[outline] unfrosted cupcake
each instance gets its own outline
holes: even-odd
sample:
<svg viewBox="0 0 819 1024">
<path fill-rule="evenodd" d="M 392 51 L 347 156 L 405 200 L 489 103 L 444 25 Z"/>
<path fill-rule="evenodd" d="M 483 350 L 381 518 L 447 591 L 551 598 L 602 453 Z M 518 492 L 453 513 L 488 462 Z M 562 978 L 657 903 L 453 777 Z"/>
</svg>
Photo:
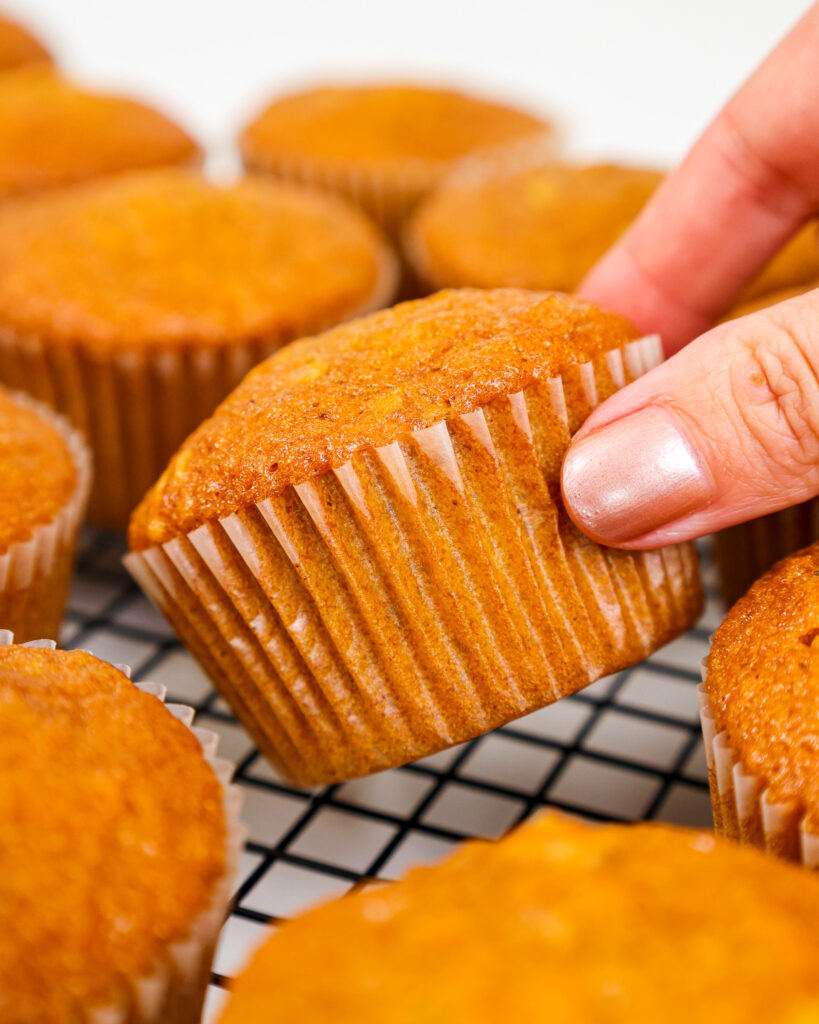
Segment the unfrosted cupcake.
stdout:
<svg viewBox="0 0 819 1024">
<path fill-rule="evenodd" d="M 550 815 L 524 826 L 498 843 L 470 843 L 441 865 L 413 871 L 402 881 L 338 899 L 283 926 L 259 949 L 235 982 L 220 1024 L 408 1024 L 493 1024 L 500 1020 L 557 1024 L 724 1024 L 807 1024 L 819 1019 L 819 940 L 815 923 L 819 908 L 819 880 L 797 869 L 703 833 L 655 825 L 592 827 Z"/>
<path fill-rule="evenodd" d="M 405 304 L 290 346 L 256 369 L 182 447 L 131 520 L 129 568 L 209 673 L 266 754 L 289 777 L 301 783 L 327 782 L 388 768 L 476 736 L 638 660 L 694 623 L 701 601 L 695 555 L 690 545 L 641 554 L 602 549 L 575 530 L 561 504 L 559 474 L 568 439 L 598 402 L 660 359 L 658 339 L 643 339 L 621 318 L 567 297 L 542 293 L 464 290 Z"/>
<path fill-rule="evenodd" d="M 405 234 L 404 249 L 417 278 L 429 290 L 447 287 L 520 287 L 574 291 L 594 264 L 631 224 L 664 178 L 658 170 L 607 164 L 528 163 L 503 173 L 458 173 L 429 196 L 415 212 Z M 815 221 L 800 232 L 743 291 L 738 301 L 748 301 L 781 288 L 798 286 L 819 275 L 819 251 Z"/>
<path fill-rule="evenodd" d="M 389 233 L 395 234 L 415 204 L 465 157 L 500 155 L 509 148 L 542 144 L 551 133 L 551 126 L 540 118 L 502 104 L 454 91 L 409 84 L 371 84 L 316 88 L 275 99 L 243 131 L 240 142 L 244 162 L 249 169 L 273 173 L 276 177 L 319 185 L 349 196 L 375 217 Z"/>
<path fill-rule="evenodd" d="M 57 637 L 71 577 L 77 531 L 84 514 L 91 480 L 90 454 L 80 434 L 49 409 L 25 396 L 0 387 L 0 629 L 12 630 L 21 641 Z"/>
<path fill-rule="evenodd" d="M 34 63 L 38 64 L 50 62 L 50 54 L 43 44 L 25 27 L 0 14 L 0 72 L 5 72 L 25 65 Z"/>
<path fill-rule="evenodd" d="M 704 681 L 700 694 L 716 828 L 723 833 L 815 867 L 819 864 L 819 642 L 819 546 L 814 546 L 783 560 L 752 586 L 730 611 L 713 637 L 710 653 L 704 664 Z"/>
<path fill-rule="evenodd" d="M 395 262 L 378 232 L 361 213 L 339 199 L 267 180 L 245 179 L 224 188 L 191 171 L 168 169 L 98 181 L 0 207 L 0 381 L 25 389 L 65 413 L 89 437 L 97 465 L 89 515 L 96 525 L 120 527 L 186 435 L 206 417 L 254 363 L 294 338 L 388 303 L 394 287 Z"/>
<path fill-rule="evenodd" d="M 112 1024 L 198 1024 L 215 942 L 226 909 L 239 838 L 235 795 L 227 789 L 226 765 L 213 760 L 215 737 L 201 732 L 197 737 L 154 695 L 133 684 L 120 670 L 85 653 L 10 645 L 0 636 L 0 819 L 4 824 L 0 858 L 0 1018 L 6 1024 L 102 1021 Z"/>
<path fill-rule="evenodd" d="M 199 148 L 185 131 L 157 110 L 130 99 L 88 90 L 65 79 L 46 67 L 33 67 L 0 76 L 0 199 L 130 170 L 162 165 L 191 164 L 199 158 Z"/>
</svg>

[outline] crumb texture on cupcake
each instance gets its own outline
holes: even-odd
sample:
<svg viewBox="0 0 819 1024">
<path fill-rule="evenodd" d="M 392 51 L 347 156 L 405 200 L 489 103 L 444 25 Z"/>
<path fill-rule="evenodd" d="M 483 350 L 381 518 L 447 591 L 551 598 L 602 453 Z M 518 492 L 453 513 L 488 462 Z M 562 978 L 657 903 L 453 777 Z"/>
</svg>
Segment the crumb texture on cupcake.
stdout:
<svg viewBox="0 0 819 1024">
<path fill-rule="evenodd" d="M 206 520 L 222 517 L 344 463 L 358 448 L 390 444 L 401 433 L 429 426 L 449 416 L 469 412 L 496 397 L 510 394 L 635 338 L 637 332 L 620 317 L 603 312 L 577 299 L 512 290 L 489 292 L 464 289 L 405 304 L 293 344 L 256 368 L 210 418 L 189 438 L 135 514 L 131 529 L 131 544 L 139 549 L 191 530 Z"/>
<path fill-rule="evenodd" d="M 807 1024 L 819 1015 L 819 950 L 815 922 L 819 907 L 819 879 L 710 835 L 663 826 L 593 827 L 547 815 L 497 843 L 470 843 L 439 866 L 417 869 L 395 885 L 371 889 L 328 904 L 289 923 L 266 941 L 237 980 L 219 1024 L 271 1024 L 290 1021 L 348 1024 L 472 1024 L 485 1021 L 548 1021 L 555 1024 L 621 1024 L 661 1020 L 667 1024 L 749 1024 L 764 1006 L 765 1024 Z"/>
<path fill-rule="evenodd" d="M 290 156 L 317 159 L 328 162 L 378 165 L 416 160 L 444 164 L 482 148 L 491 148 L 530 135 L 541 134 L 549 127 L 543 120 L 507 106 L 454 91 L 410 85 L 379 85 L 322 87 L 276 99 L 244 131 L 241 142 L 247 165 L 263 169 L 278 158 Z"/>
<path fill-rule="evenodd" d="M 810 832 L 819 833 L 819 590 L 819 546 L 815 545 L 780 562 L 752 586 L 749 592 L 736 603 L 715 633 L 707 663 L 706 688 L 717 731 L 724 731 L 743 768 L 768 787 L 771 802 L 793 803 L 804 815 Z"/>
<path fill-rule="evenodd" d="M 28 540 L 36 527 L 52 521 L 69 500 L 77 485 L 78 472 L 66 440 L 55 427 L 32 408 L 17 401 L 9 391 L 0 386 L 0 556 L 12 545 Z"/>
<path fill-rule="evenodd" d="M 50 61 L 50 55 L 45 47 L 33 34 L 20 24 L 0 14 L 0 71 L 4 72 L 31 63 L 40 63 Z"/>
<path fill-rule="evenodd" d="M 0 1016 L 5 1024 L 35 1024 L 91 1019 L 92 1012 L 114 1004 L 165 963 L 170 944 L 186 939 L 191 921 L 206 908 L 214 886 L 225 871 L 225 826 L 221 788 L 194 735 L 154 697 L 139 691 L 119 670 L 82 652 L 64 652 L 8 646 L 0 648 L 0 814 L 4 834 L 0 847 L 0 919 L 9 925 L 0 931 Z"/>
<path fill-rule="evenodd" d="M 427 199 L 413 217 L 408 236 L 408 252 L 418 274 L 434 287 L 514 287 L 573 291 L 590 268 L 630 225 L 664 177 L 659 171 L 606 164 L 585 166 L 552 163 L 488 177 L 485 181 L 445 184 Z"/>
<path fill-rule="evenodd" d="M 45 341 L 111 349 L 133 346 L 224 344 L 236 339 L 272 343 L 288 340 L 303 326 L 315 329 L 342 319 L 369 301 L 379 286 L 388 256 L 380 235 L 362 215 L 339 199 L 251 177 L 221 188 L 193 171 L 167 169 L 134 174 L 28 200 L 0 212 L 0 326 L 21 336 L 34 335 Z"/>
<path fill-rule="evenodd" d="M 198 146 L 181 128 L 160 112 L 142 103 L 123 97 L 89 91 L 66 80 L 47 67 L 36 66 L 4 74 L 0 80 L 0 198 L 53 187 L 126 170 L 160 165 L 189 163 L 199 156 Z"/>
</svg>

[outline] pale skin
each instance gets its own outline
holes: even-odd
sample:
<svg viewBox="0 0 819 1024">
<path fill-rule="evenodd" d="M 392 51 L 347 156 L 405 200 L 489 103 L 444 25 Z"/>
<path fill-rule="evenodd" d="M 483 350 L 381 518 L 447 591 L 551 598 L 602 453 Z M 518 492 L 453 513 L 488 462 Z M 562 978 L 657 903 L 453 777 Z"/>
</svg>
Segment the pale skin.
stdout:
<svg viewBox="0 0 819 1024">
<path fill-rule="evenodd" d="M 660 333 L 669 360 L 602 404 L 578 433 L 564 463 L 564 495 L 571 515 L 594 539 L 628 548 L 643 548 L 695 537 L 819 495 L 819 290 L 709 330 L 742 287 L 805 221 L 819 213 L 819 7 L 816 3 L 728 103 L 619 243 L 592 269 L 578 291 L 593 302 L 623 314 L 645 333 Z"/>
</svg>

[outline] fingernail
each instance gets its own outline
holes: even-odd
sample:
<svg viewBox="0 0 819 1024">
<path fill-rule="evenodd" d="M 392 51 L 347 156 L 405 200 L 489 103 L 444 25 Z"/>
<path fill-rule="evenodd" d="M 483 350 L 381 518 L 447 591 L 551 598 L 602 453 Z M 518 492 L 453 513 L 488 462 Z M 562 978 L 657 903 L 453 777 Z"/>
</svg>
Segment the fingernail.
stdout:
<svg viewBox="0 0 819 1024">
<path fill-rule="evenodd" d="M 572 444 L 564 461 L 562 479 L 564 500 L 573 519 L 584 531 L 601 542 L 620 543 L 636 539 L 704 507 L 713 495 L 710 477 L 673 414 L 655 407 L 647 407 L 604 426 Z"/>
</svg>

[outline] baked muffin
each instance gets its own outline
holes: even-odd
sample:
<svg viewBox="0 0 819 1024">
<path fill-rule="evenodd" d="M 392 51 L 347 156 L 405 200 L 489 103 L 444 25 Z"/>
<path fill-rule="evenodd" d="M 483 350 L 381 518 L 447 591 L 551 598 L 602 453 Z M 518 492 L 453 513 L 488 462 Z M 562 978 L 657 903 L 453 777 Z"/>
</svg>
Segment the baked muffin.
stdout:
<svg viewBox="0 0 819 1024">
<path fill-rule="evenodd" d="M 104 1020 L 108 1024 L 198 1024 L 215 942 L 227 904 L 239 837 L 234 794 L 227 787 L 223 767 L 205 755 L 199 739 L 149 692 L 143 692 L 118 669 L 85 653 L 0 644 L 0 818 L 3 822 L 0 867 L 0 1019 L 9 1024 Z M 199 734 L 212 750 L 213 736 Z"/>
<path fill-rule="evenodd" d="M 0 207 L 0 381 L 25 389 L 62 411 L 90 437 L 97 469 L 89 516 L 96 525 L 120 527 L 183 438 L 207 416 L 253 364 L 291 339 L 389 302 L 395 277 L 394 261 L 377 231 L 361 213 L 339 199 L 267 180 L 246 179 L 222 188 L 193 171 L 166 169 L 118 177 L 51 193 Z"/>
<path fill-rule="evenodd" d="M 0 199 L 133 169 L 175 164 L 191 164 L 199 158 L 198 146 L 182 129 L 156 110 L 130 99 L 90 91 L 64 79 L 47 67 L 33 67 L 0 76 Z"/>
<path fill-rule="evenodd" d="M 722 596 L 729 606 L 735 603 L 747 590 L 750 585 L 780 559 L 819 539 L 819 500 L 811 500 L 725 529 L 716 534 L 714 548 Z M 747 315 L 819 288 L 819 276 L 808 282 L 765 294 L 735 307 L 724 319 L 728 320 Z"/>
<path fill-rule="evenodd" d="M 0 73 L 25 65 L 35 63 L 48 63 L 51 59 L 50 54 L 40 41 L 21 25 L 14 21 L 0 14 Z"/>
<path fill-rule="evenodd" d="M 404 239 L 404 251 L 416 277 L 427 290 L 448 287 L 517 287 L 574 291 L 588 271 L 630 225 L 664 177 L 656 170 L 607 164 L 581 165 L 577 164 L 528 162 L 508 172 L 457 173 L 423 202 L 412 217 Z M 748 301 L 781 288 L 799 285 L 819 275 L 819 249 L 815 222 L 799 232 L 746 288 L 738 301 Z"/>
<path fill-rule="evenodd" d="M 819 1016 L 819 944 L 815 923 L 819 907 L 819 880 L 797 869 L 703 833 L 654 825 L 593 827 L 548 814 L 496 843 L 469 843 L 441 865 L 413 870 L 403 881 L 338 899 L 283 926 L 259 949 L 237 981 L 219 1024 L 310 1024 L 332 1020 L 338 1024 L 481 1024 L 503 1020 L 557 1024 L 630 1024 L 659 1021 L 665 1024 L 748 1024 L 764 1015 L 765 1024 L 806 1024 Z"/>
<path fill-rule="evenodd" d="M 253 170 L 268 172 L 285 179 L 320 185 L 348 196 L 364 207 L 394 236 L 412 208 L 447 173 L 466 157 L 498 155 L 512 147 L 541 146 L 551 133 L 551 126 L 540 118 L 491 101 L 453 91 L 408 84 L 369 84 L 316 88 L 275 99 L 241 132 L 240 145 L 245 165 Z"/>
<path fill-rule="evenodd" d="M 91 481 L 90 454 L 79 433 L 49 409 L 26 396 L 0 387 L 0 576 L 0 629 L 12 630 L 21 641 L 57 637 L 71 577 L 77 531 L 84 514 Z"/>
<path fill-rule="evenodd" d="M 819 739 L 816 728 L 819 713 L 819 546 L 815 545 L 778 563 L 733 606 L 713 637 L 710 653 L 704 664 L 704 682 L 700 692 L 704 732 L 716 826 L 722 832 L 747 843 L 765 847 L 788 858 L 819 867 Z"/>
<path fill-rule="evenodd" d="M 806 223 L 766 266 L 740 293 L 735 301 L 735 315 L 745 315 L 750 309 L 736 309 L 758 300 L 763 300 L 766 307 L 793 295 L 781 295 L 777 298 L 775 293 L 802 286 L 804 291 L 816 286 L 811 283 L 819 279 L 819 221 L 814 219 Z"/>
<path fill-rule="evenodd" d="M 634 662 L 693 624 L 701 601 L 695 555 L 690 545 L 646 553 L 602 550 L 574 529 L 560 502 L 559 471 L 570 437 L 596 403 L 660 358 L 657 339 L 643 339 L 621 318 L 567 297 L 542 293 L 463 290 L 408 303 L 290 346 L 256 369 L 182 447 L 131 519 L 129 568 L 209 673 L 260 746 L 285 775 L 300 783 L 328 782 L 391 767 L 476 736 Z"/>
</svg>

